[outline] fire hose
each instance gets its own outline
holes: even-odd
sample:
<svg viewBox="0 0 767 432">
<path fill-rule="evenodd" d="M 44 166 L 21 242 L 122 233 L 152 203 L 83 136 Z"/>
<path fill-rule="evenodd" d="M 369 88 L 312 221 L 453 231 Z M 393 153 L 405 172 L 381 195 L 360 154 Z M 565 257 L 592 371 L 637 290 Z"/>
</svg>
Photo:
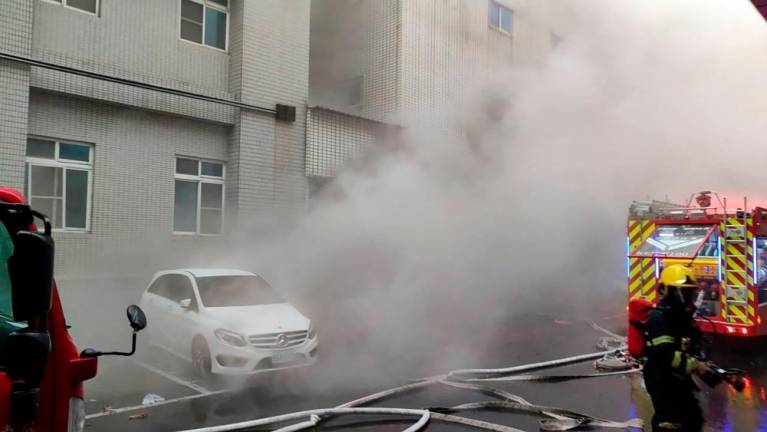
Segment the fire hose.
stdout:
<svg viewBox="0 0 767 432">
<path fill-rule="evenodd" d="M 505 391 L 476 384 L 473 382 L 512 381 L 558 382 L 580 379 L 633 374 L 641 371 L 641 365 L 622 355 L 625 345 L 625 338 L 592 323 L 594 329 L 607 334 L 601 338 L 597 346 L 605 351 L 532 364 L 494 369 L 458 369 L 445 374 L 427 377 L 408 384 L 385 390 L 347 402 L 335 408 L 312 410 L 232 424 L 188 430 L 183 432 L 212 432 L 231 431 L 284 422 L 308 416 L 308 420 L 283 427 L 274 432 L 295 432 L 315 427 L 329 416 L 355 414 L 372 414 L 420 416 L 419 421 L 404 431 L 418 431 L 432 419 L 496 432 L 521 432 L 508 426 L 452 415 L 452 412 L 483 409 L 506 409 L 552 417 L 540 421 L 540 429 L 546 431 L 565 431 L 583 427 L 626 428 L 643 428 L 642 419 L 633 419 L 623 422 L 602 419 L 560 408 L 534 405 L 521 397 Z M 476 391 L 490 395 L 501 400 L 470 403 L 448 408 L 435 408 L 431 410 L 388 408 L 358 408 L 359 406 L 383 400 L 405 393 L 417 391 L 438 383 L 444 385 Z M 520 373 L 580 363 L 594 359 L 596 369 L 612 371 L 598 373 L 575 375 L 515 375 Z"/>
<path fill-rule="evenodd" d="M 310 420 L 280 430 L 291 430 L 295 431 L 297 426 L 303 426 L 300 428 L 312 427 L 308 423 L 322 415 L 338 415 L 359 414 L 368 415 L 372 414 L 377 415 L 415 416 L 419 418 L 418 422 L 407 428 L 402 432 L 416 432 L 420 430 L 428 423 L 431 414 L 428 410 L 418 409 L 382 408 L 373 408 L 367 407 L 363 408 L 332 408 L 308 410 L 259 419 L 224 425 L 203 428 L 186 431 L 187 432 L 219 432 L 251 428 L 290 421 L 310 416 Z"/>
<path fill-rule="evenodd" d="M 521 430 L 511 427 L 494 423 L 442 413 L 432 412 L 428 410 L 423 410 L 430 414 L 427 420 L 436 420 L 447 423 L 452 423 L 495 432 L 523 432 Z M 281 428 L 273 432 L 295 432 L 314 427 L 319 423 L 320 417 L 316 415 L 310 418 L 310 420 Z M 341 414 L 349 414 L 351 410 L 361 410 L 365 408 L 330 408 L 324 415 L 330 416 Z M 394 408 L 376 408 L 377 412 L 368 412 L 368 414 L 383 414 L 402 415 L 401 410 Z M 421 430 L 419 429 L 427 423 L 421 424 L 414 424 L 405 431 Z M 364 414 L 364 412 L 353 412 L 353 414 Z M 425 418 L 422 416 L 419 422 Z"/>
<path fill-rule="evenodd" d="M 643 423 L 641 419 L 632 419 L 625 422 L 619 422 L 598 418 L 568 410 L 557 408 L 534 405 L 521 397 L 499 389 L 473 384 L 449 381 L 444 381 L 440 383 L 453 387 L 477 391 L 501 399 L 500 401 L 479 402 L 472 404 L 466 404 L 448 408 L 444 411 L 440 408 L 432 408 L 433 412 L 445 412 L 475 409 L 497 409 L 502 408 L 547 416 L 553 418 L 541 420 L 540 425 L 541 430 L 548 431 L 565 431 L 583 427 L 624 428 L 643 428 Z"/>
<path fill-rule="evenodd" d="M 603 351 L 560 359 L 537 363 L 536 364 L 493 369 L 461 369 L 452 371 L 447 374 L 448 378 L 461 380 L 462 379 L 483 377 L 489 378 L 494 376 L 509 375 L 517 373 L 569 365 L 591 360 L 596 360 L 610 354 L 618 352 L 618 350 L 605 352 Z"/>
<path fill-rule="evenodd" d="M 281 428 L 277 432 L 294 432 L 314 427 L 322 421 L 324 416 L 347 414 L 382 414 L 414 416 L 418 413 L 425 424 L 430 419 L 461 424 L 481 429 L 504 432 L 515 432 L 519 430 L 505 426 L 446 414 L 452 410 L 458 411 L 472 409 L 492 408 L 497 409 L 502 408 L 548 416 L 553 418 L 541 421 L 541 429 L 548 431 L 564 431 L 586 426 L 625 428 L 629 427 L 642 428 L 641 419 L 634 419 L 624 422 L 618 422 L 594 417 L 558 408 L 534 405 L 520 397 L 507 392 L 468 383 L 467 380 L 499 379 L 559 382 L 568 380 L 604 376 L 610 376 L 637 372 L 637 370 L 581 375 L 551 376 L 526 375 L 516 379 L 504 375 L 572 364 L 601 358 L 610 353 L 600 352 L 528 365 L 497 369 L 462 369 L 443 375 L 428 377 L 412 383 L 375 393 L 346 403 L 336 408 L 308 411 L 226 425 L 190 430 L 185 432 L 211 432 L 230 431 L 283 422 L 303 417 L 310 417 L 306 421 Z M 383 400 L 400 394 L 419 390 L 437 383 L 468 389 L 476 390 L 499 397 L 503 401 L 482 402 L 450 408 L 437 408 L 446 412 L 431 412 L 427 410 L 410 410 L 391 408 L 354 408 L 360 405 Z M 416 423 L 406 430 L 418 430 L 423 426 Z M 424 411 L 429 412 L 429 418 L 423 420 Z M 481 378 L 470 378 L 477 375 Z"/>
<path fill-rule="evenodd" d="M 623 422 L 619 422 L 590 416 L 559 408 L 535 405 L 523 400 L 524 403 L 512 401 L 488 401 L 469 403 L 447 408 L 436 407 L 428 409 L 432 412 L 448 414 L 461 411 L 488 409 L 505 409 L 553 417 L 554 418 L 541 420 L 540 427 L 542 431 L 566 431 L 581 427 L 595 427 L 624 429 L 629 428 L 643 428 L 643 422 L 639 419 L 633 419 Z"/>
<path fill-rule="evenodd" d="M 553 382 L 561 382 L 581 379 L 602 377 L 623 375 L 641 372 L 642 368 L 639 367 L 621 371 L 585 374 L 573 375 L 516 375 L 495 377 L 483 378 L 473 378 L 463 379 L 460 381 L 471 382 L 499 382 L 522 381 Z"/>
</svg>

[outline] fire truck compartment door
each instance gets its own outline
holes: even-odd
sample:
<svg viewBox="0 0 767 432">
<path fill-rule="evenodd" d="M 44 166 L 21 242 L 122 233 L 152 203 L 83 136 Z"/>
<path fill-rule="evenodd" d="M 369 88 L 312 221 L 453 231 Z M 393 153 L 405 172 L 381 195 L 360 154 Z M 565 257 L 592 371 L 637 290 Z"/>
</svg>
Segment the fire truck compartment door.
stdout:
<svg viewBox="0 0 767 432">
<path fill-rule="evenodd" d="M 636 258 L 687 258 L 691 259 L 697 257 L 705 244 L 717 228 L 716 225 L 696 225 L 689 224 L 685 225 L 657 225 L 655 229 L 648 238 L 641 243 L 636 249 L 629 254 L 629 257 Z"/>
</svg>

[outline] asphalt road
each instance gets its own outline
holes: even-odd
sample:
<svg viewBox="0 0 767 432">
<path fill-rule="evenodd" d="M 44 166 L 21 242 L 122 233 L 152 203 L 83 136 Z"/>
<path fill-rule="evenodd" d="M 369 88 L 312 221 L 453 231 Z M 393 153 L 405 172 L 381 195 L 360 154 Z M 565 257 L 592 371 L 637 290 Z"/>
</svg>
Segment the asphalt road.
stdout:
<svg viewBox="0 0 767 432">
<path fill-rule="evenodd" d="M 100 375 L 86 386 L 88 414 L 98 416 L 89 418 L 86 425 L 90 431 L 169 431 L 234 422 L 308 409 L 331 407 L 376 391 L 404 384 L 407 379 L 447 372 L 431 369 L 428 363 L 420 363 L 410 376 L 381 376 L 378 370 L 367 370 L 364 364 L 349 370 L 346 376 L 338 373 L 334 353 L 322 355 L 319 363 L 298 373 L 282 373 L 272 378 L 249 382 L 226 383 L 219 380 L 197 381 L 185 363 L 157 351 L 139 358 L 143 365 L 132 359 L 102 358 Z M 640 379 L 618 376 L 559 383 L 505 383 L 492 385 L 521 396 L 533 403 L 559 407 L 620 421 L 639 416 L 649 423 L 650 407 Z M 560 358 L 595 351 L 595 343 L 601 334 L 584 322 L 570 322 L 552 317 L 528 315 L 510 320 L 506 339 L 484 354 L 482 364 L 450 365 L 456 367 L 502 367 Z M 747 389 L 740 395 L 725 387 L 701 392 L 702 404 L 709 420 L 707 431 L 745 431 L 767 430 L 767 353 L 757 345 L 734 347 L 718 343 L 712 350 L 714 359 L 721 364 L 746 369 L 750 375 Z M 379 402 L 373 406 L 417 408 L 454 406 L 463 403 L 490 400 L 485 394 L 438 386 Z M 342 430 L 394 431 L 404 429 L 411 421 L 364 417 L 344 417 L 324 423 L 318 430 Z M 538 430 L 538 417 L 526 415 L 484 411 L 461 414 L 470 417 L 494 422 L 526 430 Z M 549 374 L 590 373 L 594 369 L 589 363 L 541 372 Z M 141 406 L 143 397 L 150 392 L 175 401 L 159 406 Z M 459 427 L 432 421 L 427 430 L 442 431 L 467 430 Z M 620 332 L 622 318 L 601 321 L 607 327 Z M 100 415 L 106 409 L 132 406 L 137 408 L 116 414 Z M 348 352 L 335 355 L 352 355 Z"/>
<path fill-rule="evenodd" d="M 187 364 L 161 352 L 139 347 L 139 356 L 132 358 L 100 357 L 98 377 L 86 383 L 86 408 L 89 415 L 86 425 L 88 431 L 171 431 L 240 421 L 308 409 L 332 407 L 374 392 L 403 384 L 410 379 L 443 373 L 452 369 L 502 367 L 525 364 L 592 352 L 601 334 L 590 327 L 589 322 L 575 320 L 566 313 L 531 314 L 515 312 L 503 323 L 484 324 L 481 316 L 463 332 L 464 321 L 449 328 L 420 329 L 419 337 L 435 338 L 424 342 L 424 349 L 397 350 L 395 345 L 387 352 L 369 352 L 359 334 L 334 338 L 334 331 L 343 332 L 344 321 L 334 330 L 332 321 L 320 323 L 320 358 L 317 364 L 298 373 L 282 373 L 272 380 L 228 383 L 215 380 L 197 381 Z M 62 297 L 73 337 L 81 348 L 128 349 L 130 331 L 124 317 L 124 307 L 137 299 L 146 282 L 142 280 L 105 280 L 60 282 Z M 733 346 L 716 342 L 712 348 L 712 357 L 723 366 L 740 367 L 750 373 L 749 385 L 741 395 L 723 387 L 702 391 L 701 400 L 708 419 L 707 430 L 748 432 L 767 429 L 767 354 L 766 341 L 757 341 L 747 346 Z M 608 377 L 561 383 L 506 383 L 493 386 L 521 396 L 533 403 L 560 407 L 615 420 L 624 420 L 638 416 L 649 422 L 651 410 L 640 380 L 623 377 Z M 491 399 L 475 392 L 436 386 L 422 391 L 379 402 L 376 406 L 417 408 L 454 405 Z M 616 291 L 615 296 L 577 309 L 565 301 L 559 310 L 578 310 L 581 318 L 613 316 L 597 320 L 602 326 L 619 333 L 625 332 L 623 293 Z M 344 417 L 324 423 L 318 430 L 346 430 L 391 431 L 403 430 L 412 420 L 369 424 L 370 417 Z M 539 417 L 486 411 L 461 414 L 526 430 L 537 431 Z M 157 406 L 142 406 L 142 399 L 151 392 L 173 402 Z M 590 363 L 564 369 L 550 370 L 542 373 L 594 372 Z M 432 421 L 428 430 L 451 431 L 465 429 Z M 102 415 L 107 409 L 134 408 L 117 414 Z M 95 302 L 99 307 L 86 307 Z M 308 311 L 314 317 L 317 311 Z"/>
</svg>

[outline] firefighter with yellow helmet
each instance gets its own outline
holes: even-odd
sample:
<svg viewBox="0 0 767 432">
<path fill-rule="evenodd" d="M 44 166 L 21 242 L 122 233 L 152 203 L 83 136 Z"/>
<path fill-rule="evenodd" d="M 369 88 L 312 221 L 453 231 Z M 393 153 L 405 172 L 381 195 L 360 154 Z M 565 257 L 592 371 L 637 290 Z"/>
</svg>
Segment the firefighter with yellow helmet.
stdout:
<svg viewBox="0 0 767 432">
<path fill-rule="evenodd" d="M 652 422 L 654 432 L 669 431 L 697 432 L 702 430 L 704 422 L 700 406 L 695 394 L 699 390 L 692 379 L 692 375 L 699 375 L 708 385 L 715 386 L 723 379 L 705 363 L 698 359 L 702 355 L 700 346 L 701 332 L 694 322 L 695 305 L 698 290 L 692 270 L 680 264 L 667 266 L 661 273 L 659 289 L 662 298 L 649 314 L 645 327 L 647 341 L 646 354 L 647 359 L 644 370 L 645 385 L 651 397 L 655 412 Z"/>
</svg>

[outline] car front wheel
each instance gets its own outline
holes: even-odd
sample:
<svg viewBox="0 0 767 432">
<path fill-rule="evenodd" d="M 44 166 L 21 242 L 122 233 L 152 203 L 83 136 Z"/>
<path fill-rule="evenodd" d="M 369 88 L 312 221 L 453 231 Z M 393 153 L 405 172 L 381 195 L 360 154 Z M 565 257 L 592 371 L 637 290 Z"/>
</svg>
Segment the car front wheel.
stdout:
<svg viewBox="0 0 767 432">
<path fill-rule="evenodd" d="M 203 378 L 211 375 L 211 357 L 209 347 L 203 338 L 196 338 L 193 343 L 191 351 L 192 357 L 192 361 L 195 373 L 199 377 Z"/>
</svg>

